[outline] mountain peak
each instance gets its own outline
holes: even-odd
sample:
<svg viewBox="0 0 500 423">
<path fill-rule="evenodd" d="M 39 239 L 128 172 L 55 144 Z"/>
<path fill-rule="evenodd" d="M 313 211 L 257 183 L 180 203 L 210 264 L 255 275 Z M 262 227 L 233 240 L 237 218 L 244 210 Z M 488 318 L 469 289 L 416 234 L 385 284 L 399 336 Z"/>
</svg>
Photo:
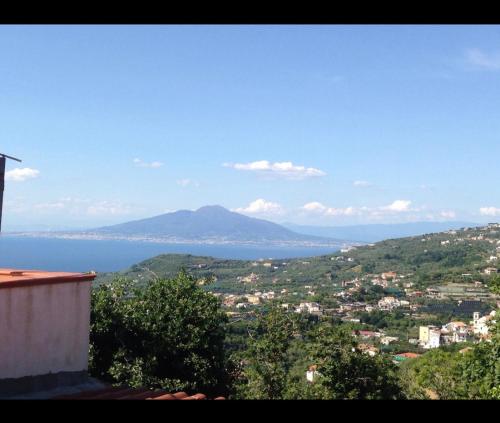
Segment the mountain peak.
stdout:
<svg viewBox="0 0 500 423">
<path fill-rule="evenodd" d="M 123 236 L 136 236 L 180 240 L 192 240 L 198 242 L 205 240 L 217 240 L 225 242 L 231 241 L 238 242 L 266 242 L 271 241 L 303 243 L 330 243 L 334 240 L 307 235 L 299 234 L 272 222 L 243 215 L 229 210 L 219 205 L 210 205 L 199 208 L 195 211 L 183 210 L 149 218 L 98 229 L 96 231 Z"/>
<path fill-rule="evenodd" d="M 201 207 L 195 211 L 198 213 L 204 213 L 208 212 L 213 213 L 215 212 L 220 213 L 227 213 L 231 212 L 227 209 L 219 205 L 209 205 Z"/>
</svg>

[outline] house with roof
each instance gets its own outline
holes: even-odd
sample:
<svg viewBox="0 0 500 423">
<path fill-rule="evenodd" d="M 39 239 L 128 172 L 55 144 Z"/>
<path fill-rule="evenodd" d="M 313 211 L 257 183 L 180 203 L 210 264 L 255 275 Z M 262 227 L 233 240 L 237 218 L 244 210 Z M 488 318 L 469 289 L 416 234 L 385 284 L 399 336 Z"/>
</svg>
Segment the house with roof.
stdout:
<svg viewBox="0 0 500 423">
<path fill-rule="evenodd" d="M 383 333 L 374 331 L 367 330 L 355 330 L 351 332 L 353 336 L 362 338 L 363 339 L 375 338 L 379 338 L 383 335 L 381 334 Z"/>
<path fill-rule="evenodd" d="M 485 269 L 484 270 L 484 274 L 489 275 L 498 273 L 498 269 L 497 268 L 489 267 Z"/>
<path fill-rule="evenodd" d="M 306 370 L 306 380 L 310 383 L 314 383 L 320 375 L 320 374 L 317 370 L 318 365 L 310 365 L 308 368 L 307 372 Z"/>
<path fill-rule="evenodd" d="M 297 308 L 295 310 L 296 313 L 304 313 L 315 314 L 319 315 L 322 314 L 322 308 L 320 304 L 316 302 L 301 302 Z"/>
<path fill-rule="evenodd" d="M 471 323 L 472 325 L 472 330 L 474 334 L 480 337 L 488 337 L 490 333 L 490 326 L 496 322 L 495 317 L 496 313 L 495 309 L 488 314 L 481 317 L 479 312 L 473 312 L 473 319 Z"/>
<path fill-rule="evenodd" d="M 381 274 L 381 278 L 385 280 L 393 280 L 397 278 L 397 273 L 392 271 L 388 272 L 385 272 Z"/>
<path fill-rule="evenodd" d="M 441 332 L 442 338 L 444 343 L 456 343 L 465 342 L 469 340 L 471 333 L 468 325 L 463 322 L 459 321 L 454 321 L 449 323 L 442 326 Z"/>
<path fill-rule="evenodd" d="M 417 358 L 421 356 L 421 354 L 419 354 L 411 352 L 404 352 L 406 353 L 402 353 L 394 355 L 393 356 L 393 360 L 392 358 L 393 363 L 398 364 L 405 361 L 409 359 L 413 359 Z"/>
<path fill-rule="evenodd" d="M 380 310 L 386 311 L 390 311 L 394 309 L 395 308 L 400 307 L 401 303 L 398 299 L 392 296 L 387 296 L 378 301 L 378 306 Z"/>
<path fill-rule="evenodd" d="M 439 327 L 433 326 L 419 326 L 419 342 L 422 347 L 426 349 L 434 348 L 438 348 L 441 344 L 441 331 Z"/>
<path fill-rule="evenodd" d="M 368 355 L 372 357 L 378 354 L 380 350 L 373 345 L 367 344 L 358 344 L 358 349 L 363 353 Z"/>
<path fill-rule="evenodd" d="M 394 342 L 395 342 L 399 341 L 399 337 L 389 336 L 384 336 L 380 338 L 380 343 L 384 345 L 388 345 Z"/>
</svg>

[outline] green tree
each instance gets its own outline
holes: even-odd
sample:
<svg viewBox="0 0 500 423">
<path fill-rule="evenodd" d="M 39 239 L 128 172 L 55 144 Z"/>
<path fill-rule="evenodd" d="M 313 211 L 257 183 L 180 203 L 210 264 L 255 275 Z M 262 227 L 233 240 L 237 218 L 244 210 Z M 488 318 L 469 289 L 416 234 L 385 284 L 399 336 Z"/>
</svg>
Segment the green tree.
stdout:
<svg viewBox="0 0 500 423">
<path fill-rule="evenodd" d="M 500 276 L 496 276 L 492 278 L 489 283 L 489 287 L 491 292 L 497 295 L 500 295 Z"/>
<path fill-rule="evenodd" d="M 279 305 L 275 305 L 266 313 L 259 316 L 256 331 L 251 336 L 247 353 L 247 364 L 244 369 L 242 377 L 238 386 L 238 397 L 248 399 L 284 399 L 290 365 L 287 354 L 296 326 L 293 316 L 282 309 Z"/>
<path fill-rule="evenodd" d="M 214 395 L 227 394 L 226 388 L 229 384 L 228 367 L 223 344 L 227 317 L 221 310 L 218 299 L 198 287 L 195 279 L 182 271 L 174 279 L 156 279 L 143 288 L 134 288 L 127 281 L 117 280 L 109 285 L 104 285 L 92 290 L 92 300 L 90 342 L 90 374 L 113 383 L 176 390 L 202 391 Z"/>
<path fill-rule="evenodd" d="M 401 383 L 407 396 L 411 398 L 468 399 L 498 399 L 500 390 L 500 338 L 499 323 L 498 318 L 496 324 L 490 328 L 491 332 L 491 338 L 480 342 L 473 346 L 470 350 L 463 353 L 450 351 L 446 351 L 442 348 L 428 352 L 419 358 L 402 364 L 400 373 Z M 493 293 L 500 294 L 500 278 L 496 277 L 490 281 L 490 288 Z"/>
<path fill-rule="evenodd" d="M 400 365 L 400 378 L 404 393 L 409 399 L 457 399 L 462 398 L 464 394 L 461 377 L 461 354 L 454 352 L 446 352 L 441 349 L 436 349 L 426 353 L 421 358 L 408 360 Z"/>
<path fill-rule="evenodd" d="M 360 351 L 357 347 L 357 342 L 348 330 L 342 327 L 332 327 L 325 325 L 319 327 L 310 348 L 311 353 L 310 357 L 312 363 L 316 364 L 319 375 L 317 382 L 320 386 L 315 389 L 320 398 L 331 399 L 396 399 L 401 397 L 395 366 L 385 358 L 379 355 L 372 357 Z"/>
</svg>

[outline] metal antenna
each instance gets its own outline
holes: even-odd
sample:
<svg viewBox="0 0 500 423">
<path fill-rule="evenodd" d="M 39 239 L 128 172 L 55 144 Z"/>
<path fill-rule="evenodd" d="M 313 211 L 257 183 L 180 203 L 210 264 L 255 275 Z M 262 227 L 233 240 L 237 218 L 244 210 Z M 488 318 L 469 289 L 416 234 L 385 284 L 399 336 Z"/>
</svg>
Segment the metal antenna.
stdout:
<svg viewBox="0 0 500 423">
<path fill-rule="evenodd" d="M 5 169 L 6 159 L 10 159 L 18 162 L 22 162 L 21 160 L 7 155 L 2 153 L 0 153 L 0 233 L 1 231 L 2 216 L 3 204 L 3 196 L 5 184 Z"/>
</svg>

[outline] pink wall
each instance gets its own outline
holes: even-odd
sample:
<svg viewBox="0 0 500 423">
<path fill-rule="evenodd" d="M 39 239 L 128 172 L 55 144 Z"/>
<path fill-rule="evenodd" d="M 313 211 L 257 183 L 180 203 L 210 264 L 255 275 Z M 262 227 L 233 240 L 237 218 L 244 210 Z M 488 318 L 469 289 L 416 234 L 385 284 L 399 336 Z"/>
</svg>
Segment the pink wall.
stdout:
<svg viewBox="0 0 500 423">
<path fill-rule="evenodd" d="M 15 287 L 0 289 L 0 379 L 42 375 L 50 373 L 81 371 L 88 369 L 89 330 L 90 320 L 90 281 L 37 285 L 22 287 Z"/>
</svg>

